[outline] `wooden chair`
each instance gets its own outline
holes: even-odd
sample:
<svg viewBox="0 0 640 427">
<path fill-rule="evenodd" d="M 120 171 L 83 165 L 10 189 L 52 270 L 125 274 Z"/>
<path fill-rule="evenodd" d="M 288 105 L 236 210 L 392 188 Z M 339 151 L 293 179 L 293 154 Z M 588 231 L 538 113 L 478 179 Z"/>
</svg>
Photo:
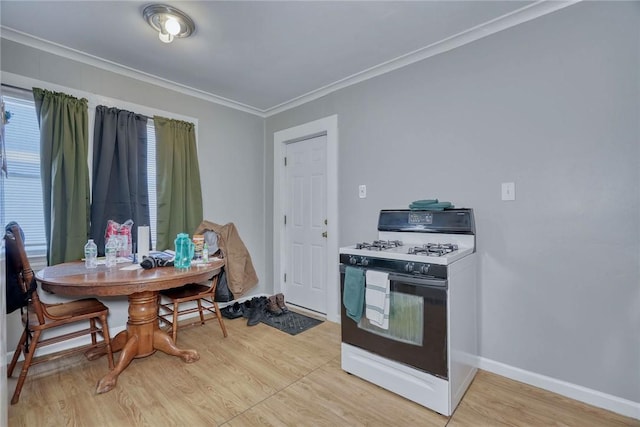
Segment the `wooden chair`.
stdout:
<svg viewBox="0 0 640 427">
<path fill-rule="evenodd" d="M 32 293 L 26 309 L 22 309 L 22 320 L 25 327 L 7 371 L 8 377 L 11 376 L 20 356 L 24 353 L 24 361 L 11 402 L 12 405 L 17 403 L 29 369 L 33 365 L 93 348 L 106 347 L 109 369 L 114 369 L 114 364 L 108 325 L 107 320 L 108 308 L 95 298 L 91 298 L 56 304 L 48 304 L 40 301 L 33 271 L 28 260 L 22 238 L 22 231 L 17 223 L 11 223 L 5 231 L 7 269 L 12 262 L 13 271 L 18 272 L 18 281 L 24 293 L 30 288 L 35 289 Z M 44 346 L 91 334 L 91 343 L 59 352 L 34 358 L 37 349 Z M 58 327 L 82 321 L 88 321 L 88 328 L 72 332 L 67 332 L 55 334 L 52 330 Z M 40 339 L 45 330 L 49 334 L 54 334 L 46 339 Z M 101 335 L 102 339 L 98 342 L 97 335 Z M 96 325 L 96 320 L 100 323 L 100 327 Z"/>
<path fill-rule="evenodd" d="M 198 312 L 201 325 L 204 325 L 206 321 L 211 319 L 205 318 L 205 310 L 215 315 L 222 330 L 224 337 L 227 337 L 227 331 L 218 304 L 215 300 L 215 291 L 221 271 L 219 269 L 211 280 L 209 284 L 190 284 L 177 288 L 169 289 L 160 291 L 159 296 L 159 311 L 158 315 L 159 321 L 171 327 L 174 344 L 177 340 L 178 320 L 180 316 Z M 180 310 L 180 304 L 196 301 L 197 306 Z M 189 326 L 198 323 L 194 322 L 185 326 Z"/>
</svg>

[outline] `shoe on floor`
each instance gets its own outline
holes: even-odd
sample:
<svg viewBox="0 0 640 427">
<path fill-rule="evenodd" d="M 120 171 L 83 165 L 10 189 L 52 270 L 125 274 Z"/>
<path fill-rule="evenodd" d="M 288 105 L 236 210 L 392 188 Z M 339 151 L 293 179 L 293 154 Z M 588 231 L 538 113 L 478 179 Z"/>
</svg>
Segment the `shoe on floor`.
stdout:
<svg viewBox="0 0 640 427">
<path fill-rule="evenodd" d="M 285 299 L 283 294 L 281 293 L 279 293 L 275 295 L 276 302 L 278 307 L 284 313 L 288 312 L 288 309 L 285 304 Z"/>
<path fill-rule="evenodd" d="M 253 326 L 259 323 L 263 319 L 266 314 L 267 298 L 263 296 L 261 297 L 255 297 L 251 300 L 249 313 L 248 317 L 247 326 Z"/>
<path fill-rule="evenodd" d="M 240 304 L 240 309 L 243 317 L 248 319 L 251 312 L 252 306 L 252 300 L 247 300 Z"/>
<path fill-rule="evenodd" d="M 277 303 L 275 295 L 274 296 L 270 296 L 267 300 L 266 308 L 268 312 L 272 314 L 277 316 L 282 314 L 282 310 L 279 307 Z"/>
<path fill-rule="evenodd" d="M 243 316 L 243 312 L 241 306 L 238 302 L 235 302 L 234 304 L 221 309 L 221 313 L 223 317 L 230 319 L 235 319 Z"/>
</svg>

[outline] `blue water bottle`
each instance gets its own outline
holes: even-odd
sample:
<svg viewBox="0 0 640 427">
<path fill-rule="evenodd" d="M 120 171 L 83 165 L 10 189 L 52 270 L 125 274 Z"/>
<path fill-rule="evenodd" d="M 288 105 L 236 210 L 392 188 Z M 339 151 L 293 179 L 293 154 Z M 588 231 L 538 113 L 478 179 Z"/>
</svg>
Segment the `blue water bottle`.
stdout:
<svg viewBox="0 0 640 427">
<path fill-rule="evenodd" d="M 186 268 L 190 267 L 194 254 L 195 248 L 194 244 L 186 233 L 179 233 L 175 241 L 175 255 L 174 264 L 175 268 Z"/>
</svg>

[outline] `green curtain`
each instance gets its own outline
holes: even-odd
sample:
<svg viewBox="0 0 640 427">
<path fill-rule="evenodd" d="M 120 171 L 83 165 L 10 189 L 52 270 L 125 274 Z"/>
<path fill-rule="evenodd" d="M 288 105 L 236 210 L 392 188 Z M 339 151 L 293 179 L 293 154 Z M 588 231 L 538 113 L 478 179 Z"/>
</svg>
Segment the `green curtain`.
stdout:
<svg viewBox="0 0 640 427">
<path fill-rule="evenodd" d="M 47 235 L 47 257 L 49 266 L 82 258 L 89 230 L 89 217 L 90 195 L 88 163 L 88 108 L 86 99 L 78 99 L 63 93 L 53 92 L 33 87 L 33 93 L 40 130 L 41 171 L 45 224 L 45 231 Z"/>
<path fill-rule="evenodd" d="M 195 135 L 195 127 L 192 123 L 153 116 L 156 138 L 157 190 L 157 250 L 173 249 L 175 239 L 178 233 L 187 233 L 191 235 L 203 220 L 203 208 L 201 186 Z"/>
</svg>

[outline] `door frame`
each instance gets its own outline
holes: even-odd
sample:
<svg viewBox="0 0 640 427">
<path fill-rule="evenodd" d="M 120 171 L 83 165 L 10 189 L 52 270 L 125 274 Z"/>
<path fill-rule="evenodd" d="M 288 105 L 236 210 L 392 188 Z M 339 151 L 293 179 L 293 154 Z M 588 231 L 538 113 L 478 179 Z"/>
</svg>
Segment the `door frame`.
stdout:
<svg viewBox="0 0 640 427">
<path fill-rule="evenodd" d="M 284 272 L 286 257 L 281 254 L 286 249 L 284 217 L 286 210 L 286 190 L 284 158 L 285 145 L 291 143 L 317 136 L 326 135 L 326 156 L 327 160 L 326 177 L 327 201 L 327 272 L 326 279 L 327 299 L 326 303 L 327 311 L 326 316 L 329 321 L 340 323 L 340 317 L 339 303 L 340 297 L 339 279 L 338 216 L 338 115 L 333 115 L 274 133 L 274 199 L 273 222 L 273 253 L 274 273 L 273 280 L 275 293 L 281 292 L 284 288 Z"/>
</svg>

